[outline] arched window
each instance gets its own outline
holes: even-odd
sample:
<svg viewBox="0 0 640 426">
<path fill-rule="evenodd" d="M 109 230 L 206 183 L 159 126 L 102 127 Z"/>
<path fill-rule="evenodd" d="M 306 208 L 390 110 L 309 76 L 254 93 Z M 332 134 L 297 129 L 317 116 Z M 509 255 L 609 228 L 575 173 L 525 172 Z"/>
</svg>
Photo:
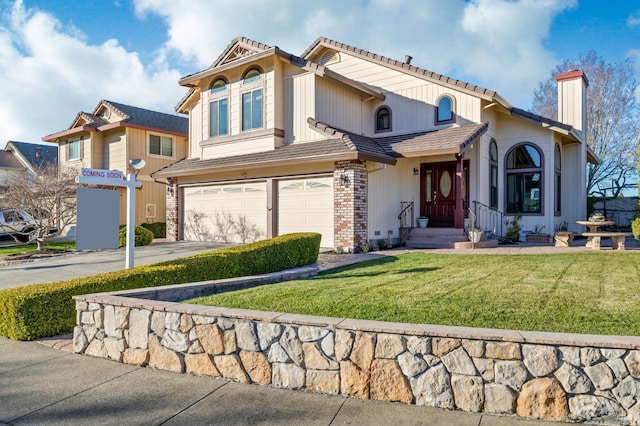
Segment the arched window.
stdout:
<svg viewBox="0 0 640 426">
<path fill-rule="evenodd" d="M 560 145 L 555 144 L 554 157 L 554 215 L 561 215 L 561 200 L 562 196 L 561 177 L 561 168 L 562 162 Z"/>
<path fill-rule="evenodd" d="M 227 84 L 228 84 L 226 80 L 222 78 L 217 78 L 219 79 L 214 80 L 210 86 L 210 93 L 219 93 L 227 90 Z"/>
<path fill-rule="evenodd" d="M 210 137 L 215 137 L 229 134 L 228 133 L 228 120 L 229 116 L 228 107 L 228 92 L 227 88 L 228 82 L 223 78 L 218 78 L 212 82 L 210 87 L 209 120 L 209 129 Z"/>
<path fill-rule="evenodd" d="M 376 119 L 375 129 L 376 133 L 379 132 L 385 132 L 391 130 L 391 111 L 389 107 L 385 106 L 380 106 L 376 111 L 375 117 Z"/>
<path fill-rule="evenodd" d="M 243 84 L 248 84 L 256 82 L 262 80 L 262 72 L 260 69 L 256 68 L 250 68 L 245 74 L 243 77 Z"/>
<path fill-rule="evenodd" d="M 436 112 L 436 124 L 441 124 L 450 123 L 455 121 L 455 114 L 454 110 L 455 106 L 452 98 L 448 96 L 443 96 L 437 101 Z"/>
<path fill-rule="evenodd" d="M 498 209 L 498 153 L 496 141 L 494 138 L 492 138 L 489 145 L 489 159 L 490 181 L 490 207 Z"/>
<path fill-rule="evenodd" d="M 261 70 L 256 68 L 250 68 L 243 77 L 243 85 L 251 85 L 252 88 L 242 94 L 242 131 L 258 129 L 263 127 L 263 89 L 262 85 L 256 85 L 255 83 L 261 82 L 263 74 Z"/>
<path fill-rule="evenodd" d="M 543 189 L 542 181 L 543 173 L 543 164 L 542 153 L 535 145 L 528 143 L 524 143 L 514 147 L 507 153 L 505 166 L 506 172 L 506 213 L 511 214 L 519 213 L 526 214 L 531 214 L 542 213 Z"/>
</svg>

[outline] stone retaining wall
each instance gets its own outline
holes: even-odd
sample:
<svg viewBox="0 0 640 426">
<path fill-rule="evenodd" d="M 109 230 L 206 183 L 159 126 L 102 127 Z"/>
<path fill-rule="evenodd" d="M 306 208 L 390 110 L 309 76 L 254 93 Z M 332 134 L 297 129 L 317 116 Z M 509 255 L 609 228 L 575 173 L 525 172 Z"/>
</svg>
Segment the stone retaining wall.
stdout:
<svg viewBox="0 0 640 426">
<path fill-rule="evenodd" d="M 323 393 L 471 411 L 562 421 L 604 421 L 613 424 L 640 424 L 640 338 L 546 333 L 381 322 L 252 311 L 175 303 L 181 290 L 191 295 L 282 280 L 282 273 L 252 278 L 92 295 L 76 296 L 77 322 L 74 332 L 74 352 L 121 362 L 183 373 L 226 378 L 243 383 L 252 383 L 292 389 L 307 389 Z M 287 278 L 314 275 L 309 269 L 301 268 Z"/>
</svg>

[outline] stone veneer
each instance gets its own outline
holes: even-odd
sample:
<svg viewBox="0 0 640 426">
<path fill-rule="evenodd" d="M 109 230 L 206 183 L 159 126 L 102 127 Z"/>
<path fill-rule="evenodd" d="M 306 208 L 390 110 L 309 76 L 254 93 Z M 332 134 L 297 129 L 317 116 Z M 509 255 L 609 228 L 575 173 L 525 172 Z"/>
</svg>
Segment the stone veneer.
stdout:
<svg viewBox="0 0 640 426">
<path fill-rule="evenodd" d="M 366 164 L 362 161 L 354 160 L 352 161 L 340 161 L 335 163 L 334 176 L 334 239 L 335 247 L 340 247 L 350 252 L 360 248 L 367 242 L 367 177 Z M 341 181 L 341 176 L 346 177 L 346 182 Z"/>
<path fill-rule="evenodd" d="M 74 332 L 74 352 L 121 362 L 172 371 L 292 389 L 305 389 L 322 393 L 470 411 L 561 421 L 603 421 L 615 424 L 640 424 L 640 337 L 564 334 L 379 322 L 211 307 L 176 303 L 180 298 L 314 275 L 315 268 L 299 268 L 285 273 L 213 282 L 90 295 L 76 296 L 77 322 Z"/>
</svg>

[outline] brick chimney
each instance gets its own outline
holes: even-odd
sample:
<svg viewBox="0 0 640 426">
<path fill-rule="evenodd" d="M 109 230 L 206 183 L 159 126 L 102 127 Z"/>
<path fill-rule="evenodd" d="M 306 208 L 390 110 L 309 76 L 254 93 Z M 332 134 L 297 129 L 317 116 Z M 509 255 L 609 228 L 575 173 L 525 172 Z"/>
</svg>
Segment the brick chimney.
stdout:
<svg viewBox="0 0 640 426">
<path fill-rule="evenodd" d="M 587 127 L 587 93 L 588 81 L 583 71 L 577 70 L 572 70 L 567 72 L 559 74 L 555 77 L 558 85 L 558 121 L 572 126 L 580 135 L 585 142 L 586 140 L 585 134 Z"/>
</svg>

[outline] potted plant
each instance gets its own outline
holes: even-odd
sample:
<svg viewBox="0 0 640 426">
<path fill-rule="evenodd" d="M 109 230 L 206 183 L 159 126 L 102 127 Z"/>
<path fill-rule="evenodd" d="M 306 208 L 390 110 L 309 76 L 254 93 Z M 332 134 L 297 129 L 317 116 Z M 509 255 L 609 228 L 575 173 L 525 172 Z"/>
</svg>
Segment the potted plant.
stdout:
<svg viewBox="0 0 640 426">
<path fill-rule="evenodd" d="M 479 243 L 482 237 L 483 233 L 482 229 L 476 228 L 469 228 L 467 232 L 468 239 L 474 244 Z"/>
<path fill-rule="evenodd" d="M 542 232 L 546 226 L 535 225 L 533 232 L 527 234 L 526 236 L 527 242 L 534 243 L 549 243 L 550 235 Z"/>
<path fill-rule="evenodd" d="M 421 228 L 426 228 L 428 224 L 429 220 L 430 219 L 426 216 L 421 216 L 417 218 L 418 226 Z"/>
<path fill-rule="evenodd" d="M 506 227 L 506 234 L 503 241 L 507 244 L 511 244 L 519 242 L 521 228 L 520 221 L 523 216 L 519 213 L 514 215 L 512 220 L 504 219 L 504 223 Z"/>
</svg>

